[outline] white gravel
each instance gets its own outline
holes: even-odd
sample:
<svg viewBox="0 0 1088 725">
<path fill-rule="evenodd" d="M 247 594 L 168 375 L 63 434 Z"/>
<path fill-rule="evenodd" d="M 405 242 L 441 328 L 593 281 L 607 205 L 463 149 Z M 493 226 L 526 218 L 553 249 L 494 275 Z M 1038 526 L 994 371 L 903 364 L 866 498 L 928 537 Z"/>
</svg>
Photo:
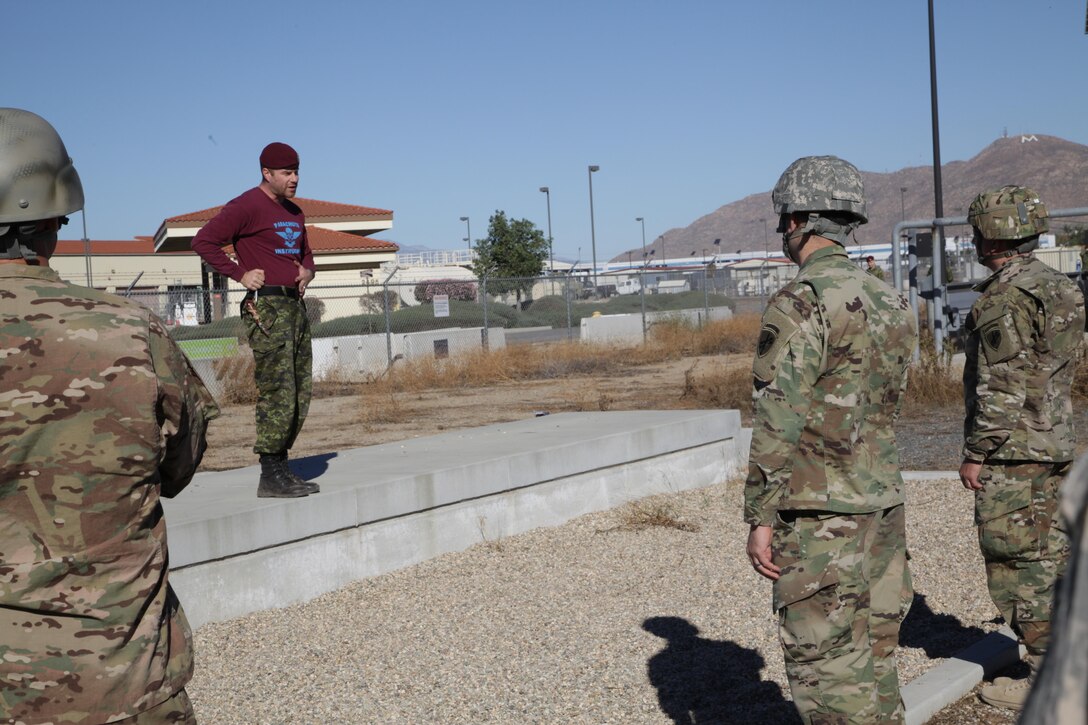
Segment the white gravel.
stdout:
<svg viewBox="0 0 1088 725">
<path fill-rule="evenodd" d="M 631 506 L 579 518 L 561 527 L 536 530 L 356 583 L 305 604 L 205 626 L 196 632 L 197 671 L 188 688 L 201 722 L 215 725 L 379 723 L 794 723 L 770 602 L 770 584 L 753 573 L 742 551 L 748 527 L 741 521 L 741 481 L 706 489 L 655 497 L 649 508 L 670 509 L 678 520 L 697 526 L 696 532 L 663 527 L 631 528 Z M 908 482 L 908 538 L 917 597 L 903 632 L 899 663 L 904 684 L 996 627 L 971 518 L 972 500 L 955 479 Z"/>
</svg>

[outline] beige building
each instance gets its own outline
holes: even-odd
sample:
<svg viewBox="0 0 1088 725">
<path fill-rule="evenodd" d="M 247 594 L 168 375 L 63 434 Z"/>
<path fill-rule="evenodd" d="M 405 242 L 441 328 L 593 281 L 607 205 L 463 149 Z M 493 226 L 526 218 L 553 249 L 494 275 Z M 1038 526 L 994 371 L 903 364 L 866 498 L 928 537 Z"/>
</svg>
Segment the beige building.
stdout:
<svg viewBox="0 0 1088 725">
<path fill-rule="evenodd" d="M 234 302 L 243 295 L 243 287 L 206 266 L 190 247 L 197 232 L 223 208 L 219 206 L 165 219 L 153 237 L 140 237 L 127 241 L 60 241 L 51 264 L 65 280 L 116 293 L 126 293 L 153 309 L 170 323 L 194 324 L 236 314 Z M 341 314 L 357 314 L 360 286 L 380 289 L 381 281 L 378 271 L 383 263 L 395 261 L 398 245 L 370 236 L 392 228 L 393 211 L 295 197 L 307 220 L 307 235 L 314 255 L 317 275 L 307 296 L 323 300 L 329 310 L 342 310 Z M 349 298 L 352 304 L 341 304 Z"/>
</svg>

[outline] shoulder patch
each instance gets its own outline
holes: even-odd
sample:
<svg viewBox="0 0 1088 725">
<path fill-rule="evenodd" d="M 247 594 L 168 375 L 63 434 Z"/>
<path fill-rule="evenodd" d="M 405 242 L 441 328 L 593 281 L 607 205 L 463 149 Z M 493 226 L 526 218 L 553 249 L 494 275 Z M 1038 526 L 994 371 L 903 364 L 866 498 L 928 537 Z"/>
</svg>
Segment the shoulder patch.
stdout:
<svg viewBox="0 0 1088 725">
<path fill-rule="evenodd" d="M 1024 346 L 1012 316 L 1005 307 L 993 307 L 981 313 L 977 322 L 977 328 L 982 350 L 987 362 L 992 365 L 1008 361 L 1014 357 L 1022 350 Z"/>
<path fill-rule="evenodd" d="M 753 368 L 753 374 L 756 380 L 768 383 L 773 379 L 790 340 L 800 328 L 799 323 L 777 307 L 770 307 L 764 312 Z"/>
</svg>

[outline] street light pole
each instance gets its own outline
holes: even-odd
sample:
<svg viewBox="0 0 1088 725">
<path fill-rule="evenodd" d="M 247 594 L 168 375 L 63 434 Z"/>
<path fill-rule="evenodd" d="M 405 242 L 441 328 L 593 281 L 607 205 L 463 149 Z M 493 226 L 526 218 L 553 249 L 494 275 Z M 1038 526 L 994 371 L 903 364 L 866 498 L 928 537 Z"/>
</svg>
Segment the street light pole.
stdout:
<svg viewBox="0 0 1088 725">
<path fill-rule="evenodd" d="M 549 264 L 551 273 L 554 274 L 554 263 L 553 244 L 550 209 L 550 189 L 546 186 L 542 186 L 539 190 L 546 195 L 547 205 L 548 240 L 549 246 Z"/>
<path fill-rule="evenodd" d="M 591 236 L 592 252 L 593 274 L 594 294 L 596 294 L 598 285 L 597 276 L 597 263 L 595 247 L 595 234 L 594 211 L 593 198 L 592 173 L 599 171 L 599 165 L 588 165 L 589 192 L 590 209 L 591 225 Z"/>
<path fill-rule="evenodd" d="M 906 190 L 907 192 L 907 187 L 900 187 L 901 199 L 901 221 L 905 221 L 905 204 L 904 197 Z"/>
<path fill-rule="evenodd" d="M 767 218 L 759 218 L 763 225 L 764 237 L 764 256 L 765 258 L 769 256 L 769 247 L 767 229 Z"/>
<path fill-rule="evenodd" d="M 465 239 L 468 244 L 468 248 L 471 252 L 472 246 L 470 225 L 470 221 L 468 216 L 461 216 L 460 220 L 466 223 L 466 230 L 467 236 Z"/>
<path fill-rule="evenodd" d="M 643 217 L 637 217 L 634 221 L 641 223 L 642 237 L 642 247 L 643 257 L 647 256 L 646 255 L 645 234 L 645 225 Z"/>
</svg>

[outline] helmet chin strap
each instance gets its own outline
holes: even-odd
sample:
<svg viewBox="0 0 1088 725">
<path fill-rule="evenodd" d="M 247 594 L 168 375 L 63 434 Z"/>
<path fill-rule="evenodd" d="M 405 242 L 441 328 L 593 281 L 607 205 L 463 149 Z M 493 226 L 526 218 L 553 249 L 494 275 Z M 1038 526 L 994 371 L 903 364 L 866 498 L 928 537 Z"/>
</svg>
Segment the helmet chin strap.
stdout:
<svg viewBox="0 0 1088 725">
<path fill-rule="evenodd" d="M 1009 258 L 1023 254 L 1027 254 L 1037 248 L 1039 242 L 1038 235 L 1027 240 L 1013 248 L 998 252 L 994 251 L 989 254 L 984 255 L 979 252 L 978 244 L 976 243 L 976 251 L 979 261 L 983 263 L 994 259 Z"/>
<path fill-rule="evenodd" d="M 55 228 L 51 229 L 41 229 L 38 223 L 5 226 L 0 228 L 0 259 L 16 260 L 21 259 L 29 263 L 36 263 L 39 257 L 38 250 L 52 246 L 57 240 L 58 232 Z"/>
<path fill-rule="evenodd" d="M 799 264 L 798 260 L 790 253 L 789 243 L 798 237 L 804 237 L 797 248 L 799 253 L 811 235 L 815 235 L 830 239 L 841 246 L 845 247 L 850 234 L 860 225 L 856 222 L 843 225 L 814 213 L 810 213 L 804 225 L 798 227 L 792 232 L 783 233 L 783 248 L 785 255 L 795 263 Z"/>
</svg>

